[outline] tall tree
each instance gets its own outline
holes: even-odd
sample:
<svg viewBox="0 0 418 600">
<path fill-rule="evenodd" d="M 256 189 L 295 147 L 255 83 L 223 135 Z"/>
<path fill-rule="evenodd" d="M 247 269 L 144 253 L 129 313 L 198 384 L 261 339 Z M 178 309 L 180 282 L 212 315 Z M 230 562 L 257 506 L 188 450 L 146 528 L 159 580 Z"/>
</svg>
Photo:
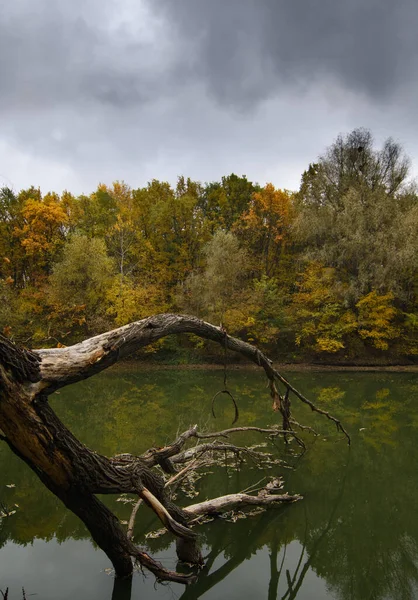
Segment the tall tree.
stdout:
<svg viewBox="0 0 418 600">
<path fill-rule="evenodd" d="M 21 212 L 23 203 L 22 198 L 18 196 L 10 189 L 5 187 L 0 190 L 0 276 L 12 278 L 14 286 L 19 287 L 23 287 L 24 283 L 27 258 L 25 252 L 20 243 L 15 231 L 22 228 L 24 224 Z"/>
<path fill-rule="evenodd" d="M 280 261 L 284 256 L 291 241 L 290 230 L 292 219 L 292 194 L 284 190 L 277 189 L 270 183 L 259 191 L 253 193 L 248 208 L 235 223 L 234 232 L 245 242 L 245 246 L 251 250 L 255 259 L 255 266 L 258 272 L 259 276 L 264 275 L 270 277 L 278 273 Z"/>
<path fill-rule="evenodd" d="M 49 285 L 49 300 L 53 307 L 51 317 L 55 320 L 61 331 L 65 328 L 71 329 L 75 326 L 85 334 L 102 330 L 106 322 L 106 308 L 107 291 L 115 272 L 113 263 L 108 255 L 104 241 L 99 238 L 90 239 L 86 236 L 76 235 L 65 246 L 61 260 L 55 264 Z"/>
<path fill-rule="evenodd" d="M 168 292 L 183 282 L 187 276 L 197 264 L 201 247 L 206 238 L 201 211 L 198 205 L 200 190 L 200 185 L 188 179 L 180 178 L 175 190 L 167 183 L 154 180 L 145 188 L 133 191 L 144 243 L 144 250 L 148 258 L 148 263 L 152 262 L 154 275 L 166 283 Z"/>
<path fill-rule="evenodd" d="M 374 149 L 374 141 L 370 130 L 360 128 L 354 130 L 346 136 L 339 135 L 336 140 L 320 158 L 318 162 L 311 164 L 308 170 L 303 173 L 300 191 L 300 198 L 304 204 L 329 205 L 338 209 L 345 194 L 353 187 L 364 192 L 382 190 L 390 196 L 395 197 L 404 191 L 408 180 L 410 161 L 405 155 L 401 146 L 390 138 L 384 142 L 382 149 L 378 150 Z"/>
<path fill-rule="evenodd" d="M 54 193 L 49 193 L 42 197 L 40 191 L 32 188 L 26 192 L 20 192 L 20 199 L 24 199 L 21 211 L 21 226 L 16 226 L 14 232 L 27 257 L 28 265 L 26 276 L 26 280 L 35 283 L 37 278 L 47 275 L 51 272 L 52 266 L 65 242 L 66 227 L 68 218 L 59 196 Z"/>
<path fill-rule="evenodd" d="M 199 203 L 211 232 L 214 233 L 217 229 L 222 228 L 228 231 L 232 228 L 236 220 L 248 209 L 252 196 L 253 192 L 258 190 L 260 187 L 247 180 L 245 175 L 239 177 L 233 173 L 231 175 L 222 177 L 221 182 L 214 182 L 206 185 L 201 196 Z"/>
<path fill-rule="evenodd" d="M 127 275 L 131 275 L 134 271 L 139 258 L 136 252 L 139 234 L 137 224 L 137 217 L 131 188 L 126 183 L 117 181 L 110 187 L 102 185 L 100 188 L 100 192 L 110 198 L 111 203 L 114 208 L 114 220 L 106 230 L 104 236 L 106 240 L 110 255 L 114 258 L 120 278 L 120 285 L 123 286 L 124 279 Z"/>
<path fill-rule="evenodd" d="M 374 149 L 371 134 L 364 130 L 356 130 L 344 138 L 340 136 L 318 163 L 304 173 L 300 190 L 297 196 L 297 215 L 294 232 L 308 258 L 318 260 L 328 267 L 337 268 L 342 279 L 348 281 L 347 298 L 353 308 L 360 297 L 374 290 L 380 293 L 394 292 L 402 302 L 409 302 L 417 275 L 417 262 L 414 257 L 418 250 L 418 239 L 409 235 L 410 223 L 415 222 L 417 199 L 414 190 L 408 183 L 408 162 L 399 146 L 389 139 L 380 151 Z"/>
<path fill-rule="evenodd" d="M 236 236 L 230 232 L 218 230 L 206 245 L 203 250 L 205 265 L 201 271 L 194 272 L 188 279 L 186 287 L 186 303 L 192 311 L 196 311 L 201 315 L 216 321 L 223 321 L 229 328 L 230 324 L 226 313 L 237 304 L 237 297 L 242 291 L 248 270 L 248 254 L 241 246 Z"/>
<path fill-rule="evenodd" d="M 82 195 L 76 198 L 73 209 L 77 226 L 78 232 L 89 237 L 104 237 L 111 227 L 115 224 L 117 217 L 117 206 L 114 198 L 109 192 L 105 185 L 100 184 L 95 192 L 88 196 Z"/>
</svg>

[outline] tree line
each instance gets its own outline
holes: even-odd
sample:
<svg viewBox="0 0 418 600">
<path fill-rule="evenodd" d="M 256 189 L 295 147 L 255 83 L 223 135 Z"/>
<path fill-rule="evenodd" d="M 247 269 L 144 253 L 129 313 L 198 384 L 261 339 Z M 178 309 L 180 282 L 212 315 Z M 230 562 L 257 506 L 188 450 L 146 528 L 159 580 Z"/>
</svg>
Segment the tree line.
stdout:
<svg viewBox="0 0 418 600">
<path fill-rule="evenodd" d="M 180 176 L 175 186 L 156 180 L 137 190 L 118 180 L 110 186 L 101 185 L 89 195 L 46 193 L 34 187 L 18 192 L 6 187 L 0 190 L 0 332 L 29 347 L 67 345 L 103 331 L 161 312 L 186 312 L 224 326 L 228 332 L 261 347 L 283 360 L 364 361 L 414 361 L 418 355 L 418 192 L 410 176 L 410 163 L 399 144 L 390 139 L 377 149 L 369 130 L 359 129 L 338 138 L 302 175 L 300 189 L 295 192 L 250 182 L 246 177 L 233 174 L 205 184 Z M 187 342 L 160 341 L 147 352 L 173 353 L 187 357 L 198 354 L 203 341 L 192 338 Z"/>
</svg>

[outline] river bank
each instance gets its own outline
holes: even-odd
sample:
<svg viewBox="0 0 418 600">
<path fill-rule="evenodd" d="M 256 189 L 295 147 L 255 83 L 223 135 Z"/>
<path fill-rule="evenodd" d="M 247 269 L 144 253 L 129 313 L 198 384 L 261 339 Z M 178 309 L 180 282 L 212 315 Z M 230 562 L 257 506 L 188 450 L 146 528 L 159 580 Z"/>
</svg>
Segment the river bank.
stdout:
<svg viewBox="0 0 418 600">
<path fill-rule="evenodd" d="M 305 363 L 278 363 L 274 362 L 275 368 L 280 371 L 297 372 L 336 372 L 340 371 L 345 372 L 405 372 L 418 373 L 418 365 L 347 365 L 339 364 L 334 365 Z M 220 363 L 170 364 L 162 362 L 150 361 L 146 361 L 139 359 L 127 359 L 114 366 L 118 371 L 135 369 L 146 370 L 224 370 L 224 365 Z M 258 366 L 251 363 L 227 363 L 227 370 L 259 370 Z"/>
</svg>

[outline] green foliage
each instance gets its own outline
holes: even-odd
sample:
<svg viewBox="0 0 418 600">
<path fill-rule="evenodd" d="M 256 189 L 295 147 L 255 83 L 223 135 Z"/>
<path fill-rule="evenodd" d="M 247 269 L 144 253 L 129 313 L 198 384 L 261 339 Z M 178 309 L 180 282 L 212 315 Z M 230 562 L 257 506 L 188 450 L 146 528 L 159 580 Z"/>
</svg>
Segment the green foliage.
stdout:
<svg viewBox="0 0 418 600">
<path fill-rule="evenodd" d="M 260 279 L 253 281 L 253 285 L 250 291 L 246 306 L 247 314 L 246 331 L 248 341 L 257 343 L 257 344 L 274 348 L 278 341 L 286 322 L 286 318 L 284 306 L 284 299 L 278 283 L 276 279 L 267 277 L 267 275 L 263 275 Z"/>
<path fill-rule="evenodd" d="M 191 310 L 216 322 L 222 322 L 228 327 L 232 327 L 235 331 L 238 325 L 230 312 L 228 317 L 228 312 L 235 307 L 247 274 L 248 264 L 248 257 L 246 251 L 241 248 L 238 239 L 230 232 L 218 230 L 204 248 L 203 253 L 205 261 L 204 269 L 200 272 L 193 273 L 188 279 L 185 303 Z"/>
<path fill-rule="evenodd" d="M 69 192 L 43 194 L 34 186 L 18 193 L 5 187 L 0 193 L 0 328 L 16 339 L 34 344 L 76 341 L 88 334 L 139 319 L 152 313 L 184 310 L 225 326 L 229 332 L 243 337 L 286 359 L 333 357 L 337 360 L 414 360 L 418 355 L 418 198 L 414 184 L 408 180 L 409 164 L 400 146 L 389 139 L 377 150 L 369 131 L 360 129 L 340 137 L 303 173 L 301 186 L 297 194 L 267 184 L 262 187 L 232 173 L 219 181 L 203 184 L 181 176 L 175 185 L 155 179 L 142 188 L 132 189 L 125 183 L 100 184 L 92 194 L 75 197 Z M 192 351 L 189 342 L 173 341 L 154 346 L 168 354 L 179 348 L 185 361 Z"/>
<path fill-rule="evenodd" d="M 74 311 L 76 315 L 75 324 L 84 325 L 87 332 L 95 332 L 101 329 L 104 323 L 107 306 L 106 298 L 108 289 L 114 274 L 114 266 L 107 253 L 104 241 L 98 238 L 91 238 L 81 235 L 76 235 L 64 247 L 62 259 L 55 266 L 51 276 L 48 290 L 50 302 L 55 308 L 55 318 L 62 323 L 62 319 L 71 315 L 73 321 L 67 324 L 70 328 L 74 323 Z"/>
<path fill-rule="evenodd" d="M 242 177 L 233 174 L 222 178 L 221 182 L 215 182 L 207 184 L 199 200 L 199 206 L 202 210 L 204 217 L 207 222 L 211 232 L 214 233 L 217 229 L 222 228 L 228 231 L 232 228 L 235 223 L 249 207 L 253 194 L 260 187 L 247 180 L 245 174 Z"/>
<path fill-rule="evenodd" d="M 418 275 L 418 236 L 414 235 L 418 222 L 416 195 L 407 183 L 408 163 L 398 145 L 389 139 L 380 151 L 373 150 L 370 132 L 357 129 L 345 138 L 339 137 L 317 164 L 313 165 L 304 173 L 300 190 L 297 196 L 295 236 L 307 257 L 321 262 L 325 265 L 337 269 L 348 283 L 346 299 L 353 308 L 361 296 L 369 293 L 374 289 L 381 293 L 393 292 L 401 301 L 408 302 L 411 296 L 411 288 Z"/>
</svg>

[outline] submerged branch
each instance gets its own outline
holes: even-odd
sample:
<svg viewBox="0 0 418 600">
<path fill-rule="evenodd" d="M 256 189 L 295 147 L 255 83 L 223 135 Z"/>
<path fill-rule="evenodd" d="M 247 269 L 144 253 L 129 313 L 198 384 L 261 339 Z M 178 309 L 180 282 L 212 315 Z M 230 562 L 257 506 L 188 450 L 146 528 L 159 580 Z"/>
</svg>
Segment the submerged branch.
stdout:
<svg viewBox="0 0 418 600">
<path fill-rule="evenodd" d="M 195 582 L 197 576 L 190 574 L 183 574 L 165 569 L 162 565 L 145 552 L 138 549 L 133 544 L 130 552 L 131 556 L 138 561 L 140 565 L 146 568 L 155 575 L 158 581 L 169 581 L 187 585 Z"/>
<path fill-rule="evenodd" d="M 173 457 L 172 462 L 176 464 L 185 462 L 195 458 L 196 456 L 201 457 L 204 453 L 213 452 L 220 452 L 224 453 L 227 452 L 235 454 L 238 457 L 245 455 L 256 461 L 262 461 L 271 458 L 271 455 L 263 452 L 258 452 L 246 446 L 238 446 L 231 444 L 227 444 L 223 442 L 214 442 L 210 443 L 197 445 Z"/>
<path fill-rule="evenodd" d="M 209 515 L 232 510 L 238 507 L 250 506 L 264 506 L 276 503 L 292 503 L 302 499 L 302 495 L 295 495 L 283 494 L 279 495 L 264 493 L 265 487 L 256 497 L 248 494 L 240 493 L 226 495 L 189 506 L 184 509 L 187 513 L 194 516 Z"/>
<path fill-rule="evenodd" d="M 271 437 L 276 437 L 281 434 L 289 433 L 289 432 L 275 427 L 269 428 L 261 428 L 252 426 L 243 427 L 239 427 L 231 428 L 217 432 L 209 433 L 205 434 L 197 432 L 195 436 L 199 439 L 204 439 L 222 437 L 227 437 L 232 433 L 253 431 L 267 434 Z"/>
<path fill-rule="evenodd" d="M 128 523 L 127 534 L 127 539 L 131 541 L 133 536 L 133 532 L 135 524 L 135 521 L 138 510 L 142 503 L 143 502 L 141 498 L 139 498 L 137 502 L 135 504 L 132 510 L 132 512 Z"/>
</svg>

